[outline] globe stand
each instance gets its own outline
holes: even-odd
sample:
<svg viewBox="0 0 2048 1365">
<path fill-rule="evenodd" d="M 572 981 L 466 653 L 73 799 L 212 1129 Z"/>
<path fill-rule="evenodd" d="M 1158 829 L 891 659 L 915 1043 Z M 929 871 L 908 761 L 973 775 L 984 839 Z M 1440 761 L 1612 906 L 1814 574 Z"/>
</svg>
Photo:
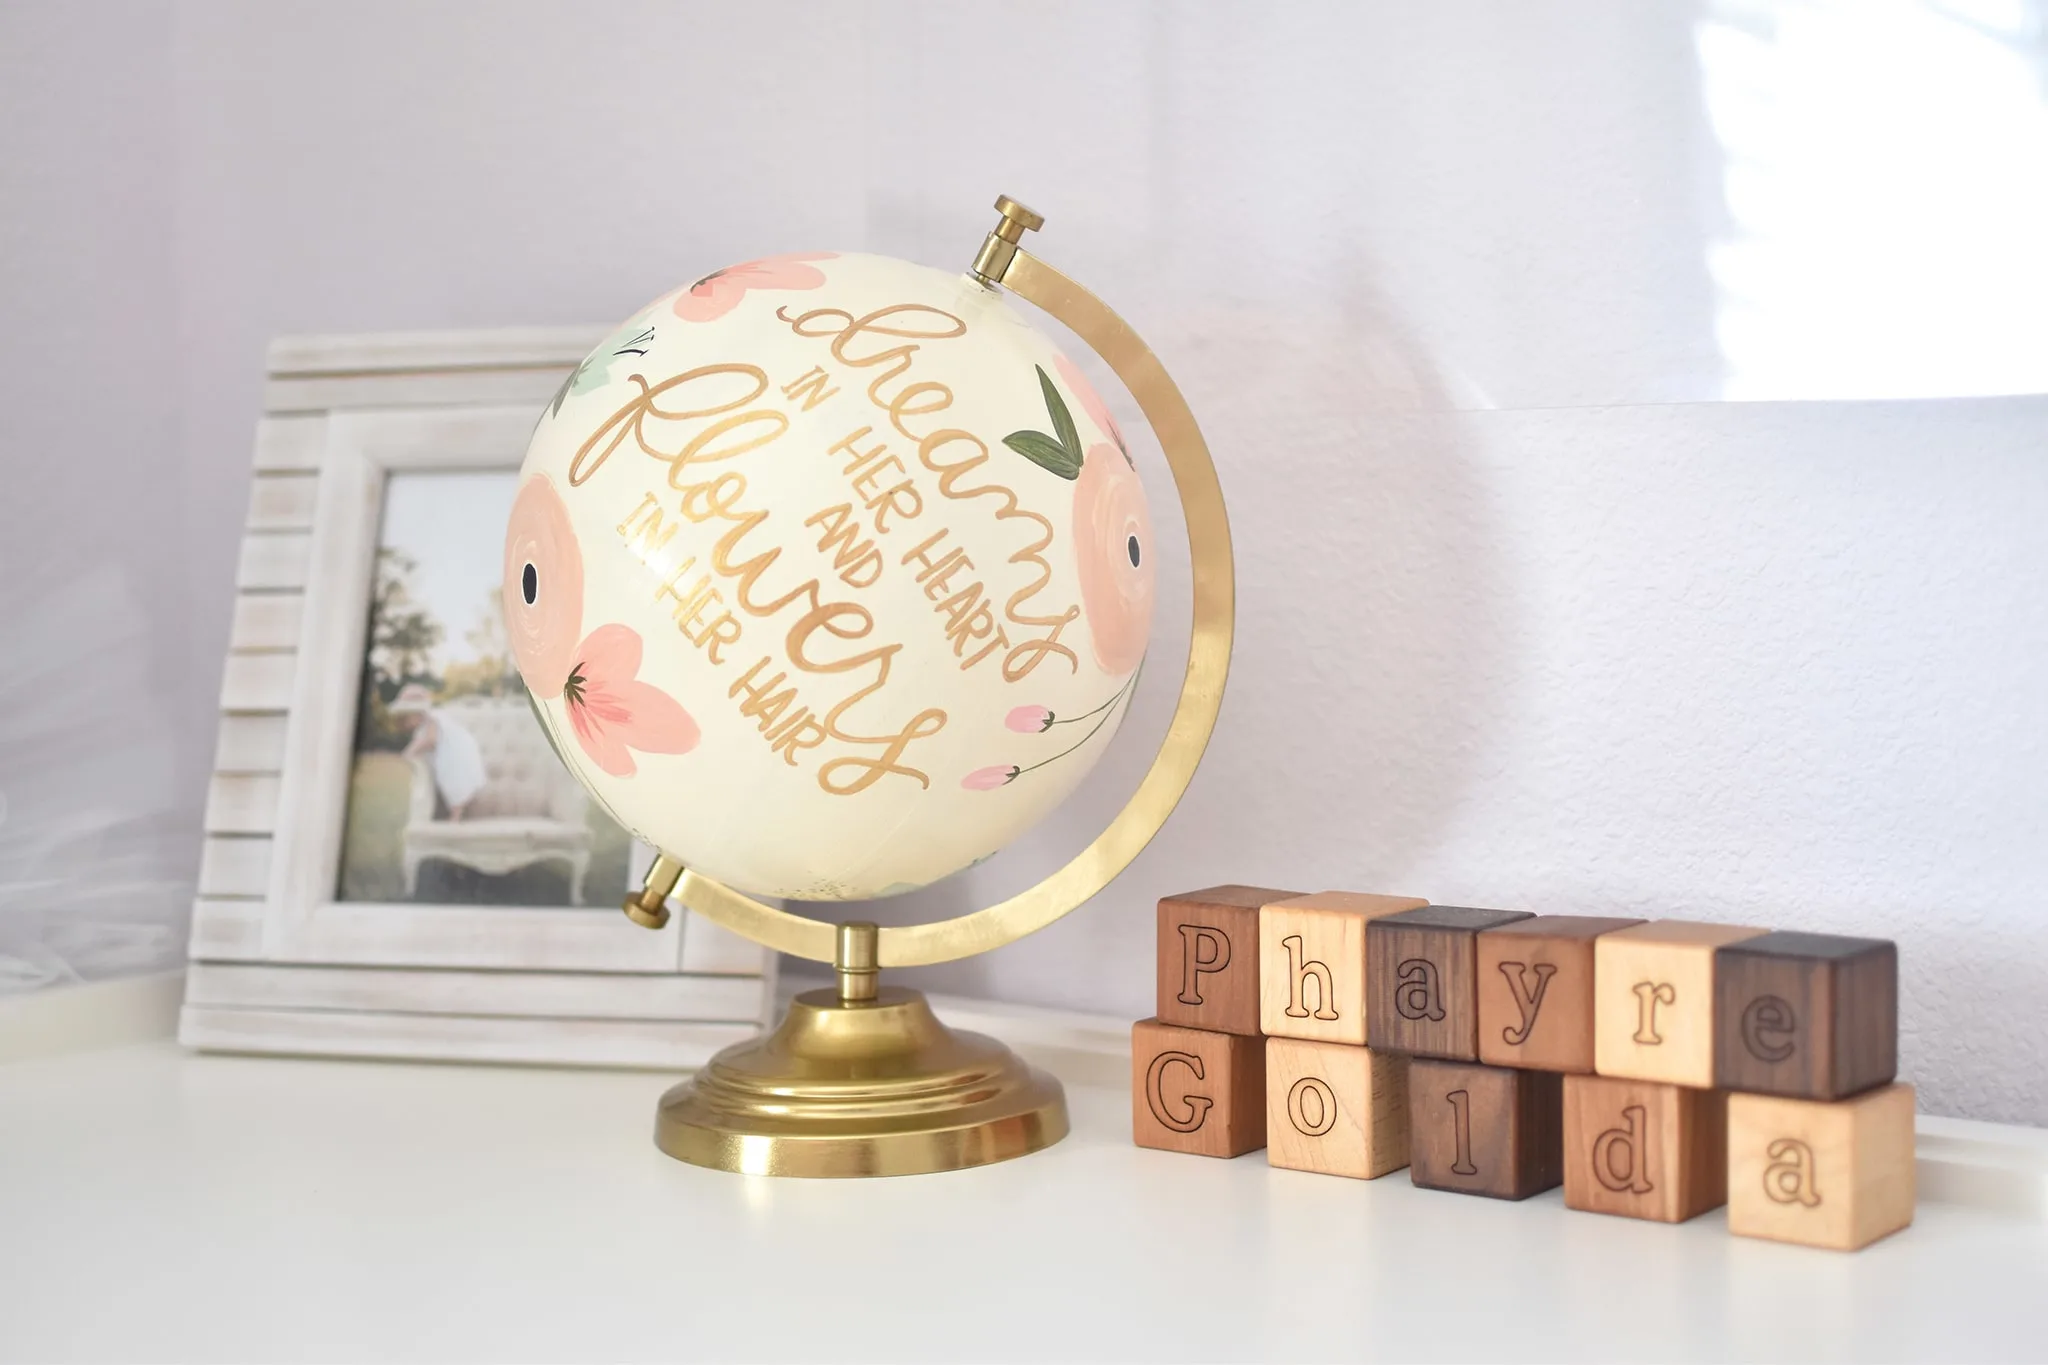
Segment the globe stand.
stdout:
<svg viewBox="0 0 2048 1365">
<path fill-rule="evenodd" d="M 767 905 L 660 856 L 623 909 L 638 924 L 657 929 L 668 921 L 671 894 L 696 913 L 773 950 L 835 965 L 839 987 L 800 994 L 772 1034 L 721 1050 L 695 1077 L 669 1090 L 659 1102 L 655 1139 L 662 1152 L 692 1164 L 735 1172 L 807 1176 L 873 1176 L 960 1169 L 1024 1155 L 1056 1143 L 1069 1129 L 1062 1087 L 990 1037 L 946 1029 L 918 991 L 877 987 L 878 969 L 947 962 L 1005 945 L 1052 922 L 1094 896 L 1130 863 L 1162 825 L 1191 780 L 1220 709 L 1232 638 L 1234 586 L 1227 519 L 1208 450 L 1180 391 L 1136 333 L 1092 293 L 1019 247 L 1024 233 L 1043 226 L 1040 216 L 1005 196 L 995 202 L 1001 217 L 969 269 L 988 288 L 1005 288 L 1050 313 L 1102 357 L 1133 395 L 1155 433 L 1175 479 L 1190 539 L 1193 617 L 1186 673 L 1166 737 L 1134 796 L 1089 846 L 1054 874 L 1006 901 L 950 920 L 878 930 L 872 923 L 829 924 Z"/>
</svg>

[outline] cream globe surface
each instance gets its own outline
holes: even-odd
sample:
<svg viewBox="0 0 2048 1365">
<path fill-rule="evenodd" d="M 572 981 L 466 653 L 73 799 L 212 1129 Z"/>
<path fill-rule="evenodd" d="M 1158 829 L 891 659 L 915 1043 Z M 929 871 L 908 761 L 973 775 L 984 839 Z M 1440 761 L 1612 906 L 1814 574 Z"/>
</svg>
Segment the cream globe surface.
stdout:
<svg viewBox="0 0 2048 1365">
<path fill-rule="evenodd" d="M 990 855 L 1055 807 L 1091 768 L 1121 723 L 1148 640 L 1154 593 L 1153 536 L 1142 488 L 1113 418 L 1077 368 L 998 294 L 971 278 L 877 256 L 804 252 L 723 269 L 642 309 L 582 361 L 541 416 L 525 459 L 506 544 L 503 590 L 508 635 L 536 711 L 567 766 L 624 827 L 703 874 L 757 894 L 816 900 L 861 899 L 915 889 Z"/>
</svg>

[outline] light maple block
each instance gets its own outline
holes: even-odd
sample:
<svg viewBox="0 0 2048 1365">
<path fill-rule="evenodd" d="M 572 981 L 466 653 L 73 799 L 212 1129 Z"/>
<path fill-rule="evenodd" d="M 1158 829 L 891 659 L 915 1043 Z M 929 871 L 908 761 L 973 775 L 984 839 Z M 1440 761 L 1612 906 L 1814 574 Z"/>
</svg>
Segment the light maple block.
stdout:
<svg viewBox="0 0 2048 1365">
<path fill-rule="evenodd" d="M 1337 891 L 1327 891 L 1273 902 L 1259 911 L 1260 1029 L 1269 1037 L 1288 1037 L 1362 1046 L 1366 1042 L 1367 922 L 1428 904 L 1421 898 Z"/>
<path fill-rule="evenodd" d="M 1287 1038 L 1269 1038 L 1266 1043 L 1267 1155 L 1271 1166 L 1368 1179 L 1402 1168 L 1409 1161 L 1408 1068 L 1405 1056 L 1373 1052 L 1365 1047 Z"/>
<path fill-rule="evenodd" d="M 1721 947 L 1766 933 L 1764 929 L 1668 919 L 1603 934 L 1594 941 L 1594 1013 L 1595 1069 L 1600 1075 L 1662 1082 L 1698 1088 L 1711 1088 L 1716 1082 L 1715 951 Z"/>
<path fill-rule="evenodd" d="M 1135 1023 L 1132 1035 L 1133 1137 L 1137 1146 L 1215 1157 L 1234 1157 L 1265 1146 L 1265 1045 L 1259 1037 L 1194 1029 L 1164 1024 L 1155 1019 Z"/>
<path fill-rule="evenodd" d="M 1726 1202 L 1726 1094 L 1648 1081 L 1570 1074 L 1563 1078 L 1565 1204 L 1572 1209 L 1666 1222 L 1682 1222 Z"/>
<path fill-rule="evenodd" d="M 1913 1220 L 1916 1196 L 1913 1087 L 1892 1083 L 1847 1100 L 1823 1101 L 1754 1094 L 1733 1094 L 1728 1101 L 1728 1216 L 1731 1233 L 1839 1250 L 1856 1250 L 1908 1226 Z"/>
</svg>

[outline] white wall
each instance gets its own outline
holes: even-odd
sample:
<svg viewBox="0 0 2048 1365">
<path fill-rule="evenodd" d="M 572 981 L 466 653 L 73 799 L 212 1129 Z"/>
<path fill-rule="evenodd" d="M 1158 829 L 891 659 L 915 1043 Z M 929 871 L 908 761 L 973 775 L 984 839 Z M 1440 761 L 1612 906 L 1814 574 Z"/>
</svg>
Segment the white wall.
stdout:
<svg viewBox="0 0 2048 1365">
<path fill-rule="evenodd" d="M 604 321 L 712 264 L 815 245 L 965 262 L 1003 190 L 1049 214 L 1041 251 L 1108 295 L 1163 353 L 1204 420 L 1234 510 L 1243 614 L 1231 694 L 1210 760 L 1168 832 L 1102 900 L 1027 942 L 928 980 L 1135 1015 L 1149 1010 L 1152 898 L 1219 879 L 1389 890 L 1532 909 L 1684 914 L 1897 935 L 1905 952 L 1907 1067 L 1933 1110 L 2048 1123 L 2048 1055 L 2037 997 L 2048 982 L 2048 689 L 2046 404 L 1966 395 L 2048 392 L 2042 6 L 1513 3 L 1109 6 L 88 3 L 0 5 L 2 453 L 18 483 L 0 552 L 13 582 L 70 583 L 98 564 L 133 614 L 75 612 L 65 645 L 112 650 L 166 723 L 116 737 L 138 755 L 169 734 L 163 794 L 91 784 L 139 811 L 196 830 L 264 341 L 278 332 Z M 1137 725 L 1098 787 L 1006 859 L 895 910 L 928 915 L 1022 882 L 1079 844 L 1129 781 L 1171 686 L 1172 646 L 1157 651 Z M 136 879 L 190 880 L 197 837 L 165 843 Z M 0 663 L 0 685 L 36 718 L 58 703 Z M 1714 404 L 1719 397 L 1921 399 L 1910 404 Z"/>
</svg>

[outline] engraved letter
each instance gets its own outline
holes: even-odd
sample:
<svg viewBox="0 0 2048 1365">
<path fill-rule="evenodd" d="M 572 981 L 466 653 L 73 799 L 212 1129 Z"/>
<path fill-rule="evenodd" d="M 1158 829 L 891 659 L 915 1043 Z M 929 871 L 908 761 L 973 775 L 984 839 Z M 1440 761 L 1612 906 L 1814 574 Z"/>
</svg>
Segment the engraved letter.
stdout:
<svg viewBox="0 0 2048 1365">
<path fill-rule="evenodd" d="M 1311 1014 L 1305 1003 L 1306 981 L 1312 977 L 1317 983 L 1317 1004 L 1312 1017 L 1327 1021 L 1337 1020 L 1339 1016 L 1332 1003 L 1333 989 L 1331 972 L 1327 965 L 1319 961 L 1300 961 L 1304 955 L 1304 941 L 1301 935 L 1293 935 L 1283 939 L 1282 944 L 1287 953 L 1290 976 L 1290 1002 L 1284 1013 L 1291 1018 L 1308 1018 Z"/>
<path fill-rule="evenodd" d="M 1287 1104 L 1288 1117 L 1296 1130 L 1305 1136 L 1319 1137 L 1328 1133 L 1334 1126 L 1338 1113 L 1334 1095 L 1327 1083 L 1316 1077 L 1304 1077 L 1294 1083 L 1289 1092 Z"/>
<path fill-rule="evenodd" d="M 1795 1139 L 1781 1138 L 1770 1143 L 1767 1153 L 1772 1163 L 1763 1174 L 1764 1191 L 1769 1198 L 1780 1204 L 1797 1202 L 1807 1207 L 1817 1207 L 1823 1201 L 1816 1187 L 1813 1152 L 1808 1145 Z"/>
<path fill-rule="evenodd" d="M 1170 1050 L 1155 1057 L 1147 1068 L 1145 1091 L 1148 1106 L 1153 1117 L 1162 1125 L 1175 1132 L 1192 1133 L 1201 1127 L 1213 1102 L 1211 1098 L 1198 1093 L 1182 1096 L 1187 1112 L 1185 1117 L 1177 1118 L 1170 1114 L 1164 1092 L 1164 1074 L 1167 1067 L 1177 1062 L 1188 1067 L 1196 1081 L 1205 1080 L 1205 1074 L 1200 1058 L 1193 1054 Z"/>
<path fill-rule="evenodd" d="M 1639 1024 L 1632 1041 L 1645 1045 L 1661 1045 L 1663 1040 L 1656 1030 L 1656 1008 L 1658 1004 L 1671 1005 L 1675 1003 L 1675 987 L 1669 983 L 1654 983 L 1646 981 L 1637 984 L 1632 988 L 1639 1001 Z"/>
<path fill-rule="evenodd" d="M 1199 1006 L 1204 1003 L 1199 988 L 1199 975 L 1220 972 L 1229 965 L 1231 955 L 1229 939 L 1211 927 L 1183 924 L 1177 927 L 1183 941 L 1182 986 L 1177 998 L 1181 1004 Z"/>
<path fill-rule="evenodd" d="M 1741 1018 L 1741 1037 L 1746 1048 L 1757 1060 L 1769 1063 L 1779 1063 L 1792 1056 L 1796 1048 L 1792 1040 L 1797 1028 L 1796 1016 L 1790 1003 L 1776 995 L 1762 995 L 1751 1001 Z"/>
<path fill-rule="evenodd" d="M 1541 963 L 1535 965 L 1536 983 L 1532 991 L 1527 984 L 1527 965 L 1517 962 L 1501 962 L 1499 968 L 1521 1013 L 1521 1027 L 1509 1026 L 1502 1031 L 1503 1041 L 1511 1046 L 1520 1046 L 1528 1039 L 1544 998 L 1549 981 L 1557 970 L 1555 964 Z"/>
<path fill-rule="evenodd" d="M 1402 961 L 1399 965 L 1399 986 L 1395 996 L 1396 1010 L 1403 1018 L 1415 1021 L 1428 1020 L 1439 1021 L 1445 1018 L 1445 1010 L 1439 998 L 1437 972 L 1435 964 L 1426 959 L 1415 958 Z"/>
<path fill-rule="evenodd" d="M 1469 1106 L 1469 1092 L 1463 1089 L 1450 1092 L 1446 1097 L 1454 1112 L 1454 1162 L 1451 1168 L 1452 1173 L 1462 1175 L 1476 1175 L 1478 1171 L 1471 1158 Z"/>
<path fill-rule="evenodd" d="M 1654 1189 L 1648 1170 L 1648 1144 L 1645 1140 L 1646 1110 L 1643 1106 L 1631 1105 L 1623 1109 L 1625 1127 L 1606 1129 L 1594 1142 L 1592 1157 L 1594 1174 L 1603 1186 L 1613 1192 L 1648 1193 Z"/>
</svg>

